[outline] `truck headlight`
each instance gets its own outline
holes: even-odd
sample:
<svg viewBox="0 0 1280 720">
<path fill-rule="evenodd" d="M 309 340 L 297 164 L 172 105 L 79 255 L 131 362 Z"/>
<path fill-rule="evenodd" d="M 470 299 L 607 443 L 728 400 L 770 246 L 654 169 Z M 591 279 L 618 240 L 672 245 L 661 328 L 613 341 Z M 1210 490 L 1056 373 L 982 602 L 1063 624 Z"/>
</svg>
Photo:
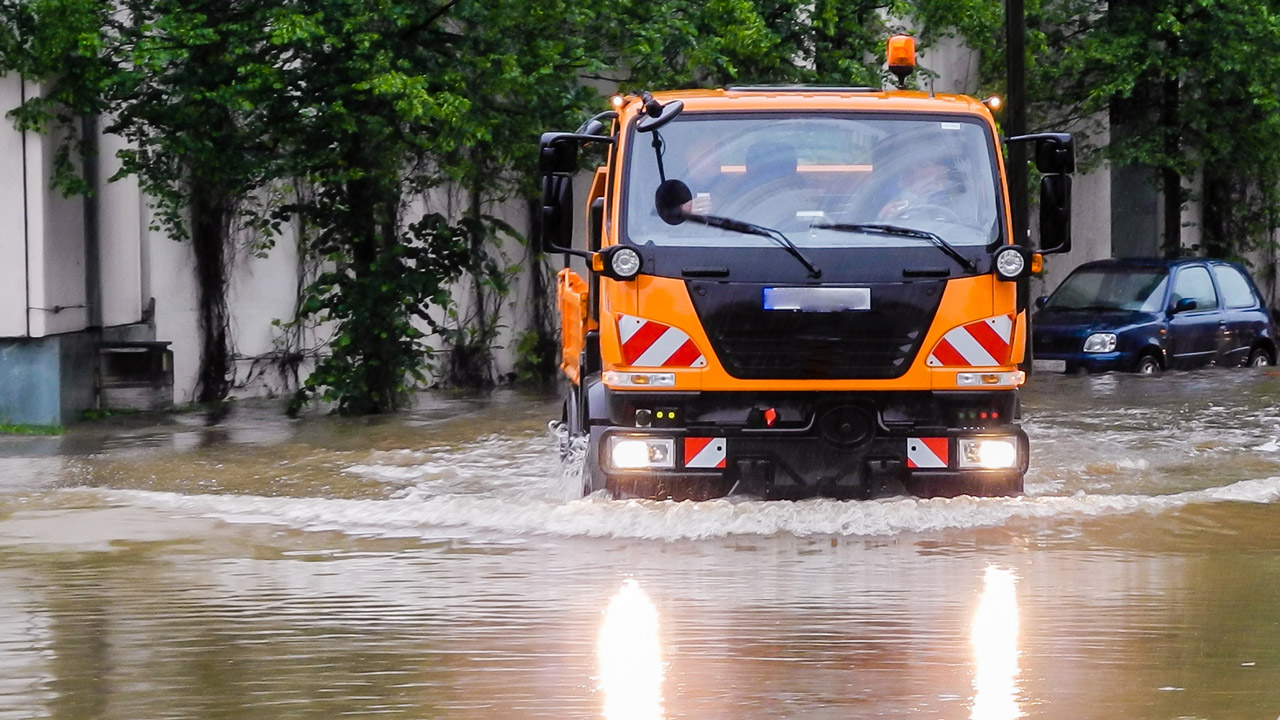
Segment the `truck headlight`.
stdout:
<svg viewBox="0 0 1280 720">
<path fill-rule="evenodd" d="M 1003 280 L 1017 280 L 1027 275 L 1028 265 L 1026 251 L 1016 245 L 1002 247 L 994 254 L 994 266 L 998 277 Z"/>
<path fill-rule="evenodd" d="M 1015 438 L 960 438 L 959 443 L 957 461 L 958 467 L 964 469 L 1011 469 L 1017 465 L 1017 442 Z"/>
<path fill-rule="evenodd" d="M 634 249 L 628 246 L 617 245 L 605 248 L 593 256 L 592 261 L 593 269 L 609 277 L 620 280 L 630 280 L 638 275 L 642 267 L 641 255 Z"/>
<path fill-rule="evenodd" d="M 609 463 L 616 469 L 674 469 L 674 440 L 670 438 L 649 438 L 622 436 L 613 436 L 609 442 Z"/>
<path fill-rule="evenodd" d="M 1089 353 L 1105 353 L 1115 351 L 1117 343 L 1117 336 L 1113 333 L 1095 333 L 1087 337 L 1083 347 L 1083 351 Z"/>
</svg>

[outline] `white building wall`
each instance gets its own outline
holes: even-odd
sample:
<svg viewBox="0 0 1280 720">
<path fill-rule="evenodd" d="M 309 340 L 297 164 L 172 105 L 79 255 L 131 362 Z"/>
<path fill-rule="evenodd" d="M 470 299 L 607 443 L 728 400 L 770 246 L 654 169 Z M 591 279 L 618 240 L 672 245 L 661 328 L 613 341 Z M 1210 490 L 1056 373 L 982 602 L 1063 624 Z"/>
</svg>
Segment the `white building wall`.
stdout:
<svg viewBox="0 0 1280 720">
<path fill-rule="evenodd" d="M 109 183 L 104 182 L 119 170 L 120 163 L 114 154 L 126 145 L 118 136 L 100 135 L 98 139 L 97 175 L 103 181 L 96 195 L 99 224 L 99 266 L 101 273 L 101 322 L 106 327 L 140 322 L 150 295 L 143 281 L 143 230 L 142 219 L 143 199 L 137 183 L 131 180 Z"/>
<path fill-rule="evenodd" d="M 89 312 L 87 307 L 84 198 L 77 196 L 68 198 L 48 186 L 54 174 L 54 158 L 63 136 L 61 131 L 47 134 L 27 133 L 27 218 L 30 242 L 28 248 L 30 294 L 31 336 L 36 337 L 81 331 L 89 326 Z"/>
<path fill-rule="evenodd" d="M 0 174 L 0 279 L 0 338 L 25 336 L 27 332 L 27 280 L 25 202 L 23 162 L 23 134 L 15 130 L 11 122 L 0 121 L 0 163 L 5 169 Z M 0 76 L 0 112 L 20 105 L 21 100 L 21 79 L 15 74 Z"/>
</svg>

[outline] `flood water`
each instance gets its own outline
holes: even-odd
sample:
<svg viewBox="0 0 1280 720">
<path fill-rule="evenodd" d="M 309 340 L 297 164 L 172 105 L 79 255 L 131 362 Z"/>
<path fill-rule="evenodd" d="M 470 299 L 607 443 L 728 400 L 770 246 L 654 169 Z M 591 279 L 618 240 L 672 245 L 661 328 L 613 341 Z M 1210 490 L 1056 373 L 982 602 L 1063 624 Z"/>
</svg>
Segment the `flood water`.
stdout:
<svg viewBox="0 0 1280 720">
<path fill-rule="evenodd" d="M 560 464 L 547 420 L 559 414 L 557 401 L 505 393 L 479 401 L 426 397 L 418 409 L 395 418 L 286 420 L 272 403 L 244 403 L 216 427 L 195 413 L 165 419 L 126 417 L 79 426 L 60 438 L 0 438 L 0 717 L 123 720 L 171 718 L 601 718 L 605 720 L 831 718 L 1275 718 L 1280 716 L 1280 373 L 1218 370 L 1151 378 L 1034 376 L 1023 400 L 1033 456 L 1025 497 L 998 499 L 671 503 L 574 497 L 580 479 Z"/>
</svg>

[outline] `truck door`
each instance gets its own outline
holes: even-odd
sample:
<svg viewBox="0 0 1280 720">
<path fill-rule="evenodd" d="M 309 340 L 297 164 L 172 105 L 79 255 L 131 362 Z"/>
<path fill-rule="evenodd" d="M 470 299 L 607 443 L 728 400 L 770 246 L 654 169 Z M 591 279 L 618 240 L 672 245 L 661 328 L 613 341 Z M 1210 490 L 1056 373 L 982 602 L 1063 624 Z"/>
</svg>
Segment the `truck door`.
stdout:
<svg viewBox="0 0 1280 720">
<path fill-rule="evenodd" d="M 1217 356 L 1220 338 L 1224 328 L 1219 324 L 1223 321 L 1216 292 L 1208 270 L 1204 265 L 1187 265 L 1178 269 L 1175 279 L 1172 300 L 1174 313 L 1169 322 L 1169 353 L 1168 364 L 1170 368 L 1181 369 L 1193 368 L 1213 361 Z M 1180 312 L 1176 310 L 1178 302 L 1184 299 L 1195 300 L 1195 307 Z"/>
</svg>

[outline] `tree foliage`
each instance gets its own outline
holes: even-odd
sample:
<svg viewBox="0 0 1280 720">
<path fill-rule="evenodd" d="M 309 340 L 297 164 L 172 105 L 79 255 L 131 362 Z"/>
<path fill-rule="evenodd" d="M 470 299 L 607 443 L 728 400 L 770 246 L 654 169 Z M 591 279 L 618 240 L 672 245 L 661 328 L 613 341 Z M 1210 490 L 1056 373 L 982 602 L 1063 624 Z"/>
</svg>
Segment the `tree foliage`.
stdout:
<svg viewBox="0 0 1280 720">
<path fill-rule="evenodd" d="M 193 242 L 205 334 L 200 397 L 217 400 L 227 394 L 231 353 L 225 295 L 232 238 L 242 231 L 260 252 L 272 247 L 287 224 L 297 229 L 314 268 L 291 325 L 320 323 L 333 330 L 327 348 L 294 403 L 323 397 L 345 413 L 391 410 L 432 371 L 460 386 L 492 385 L 500 316 L 515 271 L 498 248 L 521 233 L 491 214 L 496 203 L 532 197 L 536 140 L 543 129 L 571 129 L 612 91 L 762 83 L 882 85 L 884 37 L 912 31 L 925 45 L 954 36 L 981 53 L 982 91 L 1003 90 L 1002 0 L 244 0 L 0 0 L 0 68 L 42 83 L 42 93 L 11 113 L 19 127 L 75 129 L 78 116 L 102 115 L 105 130 L 128 139 L 120 175 L 135 175 L 155 205 L 157 221 L 173 236 Z M 1200 199 L 1205 250 L 1214 255 L 1238 255 L 1269 236 L 1280 208 L 1275 179 L 1280 168 L 1280 60 L 1256 49 L 1280 45 L 1275 3 L 1240 0 L 1029 0 L 1029 92 L 1040 129 L 1075 129 L 1086 140 L 1113 118 L 1111 143 L 1087 142 L 1114 163 L 1154 167 L 1174 219 L 1187 199 Z M 519 337 L 522 353 L 553 353 L 546 267 L 535 258 L 528 281 L 535 288 L 532 326 Z M 81 149 L 74 134 L 58 156 L 56 181 L 64 192 L 87 191 L 74 169 Z M 544 359 L 524 358 L 520 372 L 533 376 L 555 367 Z M 430 364 L 434 335 L 448 350 L 444 363 Z M 1175 221 L 1166 244 L 1174 252 L 1179 229 Z"/>
<path fill-rule="evenodd" d="M 1165 201 L 1163 252 L 1171 257 L 1182 252 L 1182 211 L 1188 200 L 1199 200 L 1202 251 L 1216 257 L 1238 257 L 1269 241 L 1280 207 L 1276 178 L 1280 172 L 1280 60 L 1266 49 L 1280 44 L 1280 5 L 1252 0 L 1112 0 L 1042 0 L 1031 8 L 1031 95 L 1044 122 L 1088 131 L 1098 118 L 1109 120 L 1110 140 L 1101 151 L 1112 164 L 1149 167 Z"/>
</svg>

